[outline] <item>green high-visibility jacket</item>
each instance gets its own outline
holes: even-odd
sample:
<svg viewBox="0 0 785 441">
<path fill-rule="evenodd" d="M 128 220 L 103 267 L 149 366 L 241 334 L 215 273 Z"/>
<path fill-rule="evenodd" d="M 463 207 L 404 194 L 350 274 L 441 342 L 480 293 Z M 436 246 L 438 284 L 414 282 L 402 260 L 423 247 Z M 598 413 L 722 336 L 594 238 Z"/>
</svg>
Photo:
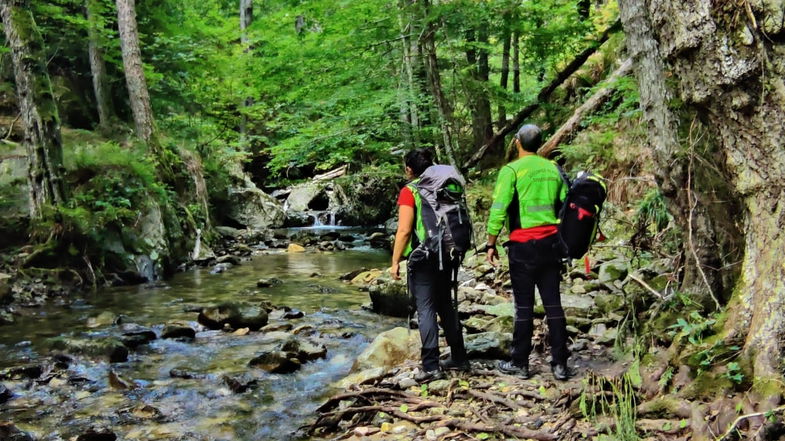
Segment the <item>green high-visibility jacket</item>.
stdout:
<svg viewBox="0 0 785 441">
<path fill-rule="evenodd" d="M 563 201 L 566 196 L 567 188 L 555 163 L 537 155 L 529 155 L 503 166 L 499 173 L 493 195 L 493 203 L 490 210 L 487 228 L 488 234 L 498 235 L 504 226 L 511 232 L 519 228 L 523 229 L 541 226 L 558 224 L 558 219 L 556 211 L 557 201 Z"/>
<path fill-rule="evenodd" d="M 416 187 L 416 185 L 420 179 L 416 179 L 406 185 L 414 196 L 415 204 L 415 226 L 413 234 L 410 238 L 404 250 L 403 255 L 404 257 L 408 257 L 416 246 L 418 244 L 425 240 L 426 236 L 426 231 L 423 222 L 421 212 L 422 214 L 422 200 L 419 192 Z"/>
</svg>

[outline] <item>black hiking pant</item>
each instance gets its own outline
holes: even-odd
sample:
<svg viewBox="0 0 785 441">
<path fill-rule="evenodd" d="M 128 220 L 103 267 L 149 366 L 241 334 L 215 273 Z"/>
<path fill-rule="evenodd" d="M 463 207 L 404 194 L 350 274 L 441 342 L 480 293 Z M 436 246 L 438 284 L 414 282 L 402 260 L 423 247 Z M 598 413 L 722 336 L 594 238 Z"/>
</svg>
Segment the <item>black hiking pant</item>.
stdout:
<svg viewBox="0 0 785 441">
<path fill-rule="evenodd" d="M 409 262 L 407 280 L 410 294 L 413 296 L 418 314 L 418 325 L 422 343 L 421 358 L 424 371 L 431 371 L 439 368 L 439 358 L 437 314 L 440 320 L 447 342 L 451 349 L 451 356 L 455 361 L 466 361 L 466 353 L 457 311 L 453 307 L 451 298 L 452 278 L 452 269 L 445 264 L 444 270 L 439 270 L 438 262 L 421 261 L 415 263 Z"/>
<path fill-rule="evenodd" d="M 527 366 L 532 347 L 534 301 L 535 285 L 539 291 L 547 317 L 549 339 L 551 348 L 552 364 L 565 364 L 568 358 L 566 320 L 561 304 L 559 288 L 561 279 L 561 263 L 557 237 L 554 235 L 543 239 L 524 242 L 511 242 L 507 244 L 515 306 L 515 321 L 511 354 L 513 363 L 519 366 Z"/>
</svg>

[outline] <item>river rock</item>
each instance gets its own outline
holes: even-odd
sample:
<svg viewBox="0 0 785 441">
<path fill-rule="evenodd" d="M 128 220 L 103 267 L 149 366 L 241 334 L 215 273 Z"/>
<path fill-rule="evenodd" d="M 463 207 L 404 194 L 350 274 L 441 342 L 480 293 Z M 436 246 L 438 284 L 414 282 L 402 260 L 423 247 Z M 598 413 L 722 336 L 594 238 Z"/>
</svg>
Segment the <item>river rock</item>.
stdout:
<svg viewBox="0 0 785 441">
<path fill-rule="evenodd" d="M 40 378 L 44 371 L 44 367 L 39 364 L 28 364 L 26 365 L 11 367 L 0 370 L 0 380 L 10 380 L 35 379 Z"/>
<path fill-rule="evenodd" d="M 390 368 L 378 367 L 376 368 L 372 368 L 366 369 L 353 373 L 336 383 L 336 387 L 340 389 L 345 389 L 359 385 L 371 383 L 383 378 L 389 370 Z"/>
<path fill-rule="evenodd" d="M 112 431 L 108 428 L 92 428 L 87 431 L 83 433 L 76 437 L 76 441 L 114 441 L 117 439 L 117 435 Z"/>
<path fill-rule="evenodd" d="M 406 360 L 410 360 L 419 359 L 420 349 L 420 342 L 419 333 L 403 327 L 397 327 L 379 334 L 367 348 L 359 355 L 352 368 L 353 373 L 368 369 L 379 368 L 389 369 L 399 365 Z"/>
<path fill-rule="evenodd" d="M 591 297 L 585 295 L 563 294 L 561 296 L 561 302 L 566 316 L 585 317 L 591 317 L 593 314 L 593 310 L 594 302 Z M 537 303 L 541 304 L 541 300 Z"/>
<path fill-rule="evenodd" d="M 360 268 L 362 269 L 355 270 L 344 274 L 339 277 L 339 280 L 350 281 L 351 281 L 355 278 L 362 273 L 367 271 L 367 268 Z"/>
<path fill-rule="evenodd" d="M 289 309 L 284 311 L 281 317 L 284 319 L 298 319 L 304 317 L 305 314 L 301 311 L 296 309 Z"/>
<path fill-rule="evenodd" d="M 512 332 L 514 319 L 508 316 L 496 317 L 479 316 L 475 315 L 464 321 L 463 324 L 467 329 L 473 331 L 473 333 L 494 332 Z"/>
<path fill-rule="evenodd" d="M 278 332 L 282 332 L 291 330 L 294 326 L 290 323 L 273 323 L 265 326 L 260 329 L 261 332 L 265 333 Z"/>
<path fill-rule="evenodd" d="M 369 284 L 378 278 L 383 274 L 383 271 L 378 269 L 374 269 L 370 270 L 361 272 L 351 279 L 351 284 L 361 286 L 367 285 Z M 403 270 L 403 268 L 400 269 Z"/>
<path fill-rule="evenodd" d="M 283 284 L 283 280 L 273 277 L 269 278 L 263 278 L 258 280 L 257 283 L 257 287 L 264 288 L 279 286 Z"/>
<path fill-rule="evenodd" d="M 305 252 L 305 248 L 301 245 L 294 243 L 290 243 L 287 248 L 287 252 L 292 253 L 300 253 Z"/>
<path fill-rule="evenodd" d="M 223 263 L 217 264 L 210 270 L 210 274 L 220 274 L 226 271 L 232 267 L 232 263 L 225 262 Z"/>
<path fill-rule="evenodd" d="M 239 257 L 230 254 L 226 254 L 216 258 L 216 263 L 220 264 L 224 263 L 228 263 L 234 266 L 237 266 L 241 264 L 241 261 Z"/>
<path fill-rule="evenodd" d="M 466 335 L 465 342 L 468 358 L 495 359 L 504 359 L 509 358 L 510 350 L 510 346 L 512 339 L 510 333 L 490 332 Z"/>
<path fill-rule="evenodd" d="M 126 346 L 130 348 L 134 348 L 148 343 L 158 338 L 155 332 L 148 328 L 146 328 L 137 324 L 129 323 L 121 326 L 121 330 L 124 336 L 121 339 Z"/>
<path fill-rule="evenodd" d="M 35 441 L 35 439 L 29 434 L 17 428 L 13 423 L 7 422 L 0 422 L 0 440 L 7 441 Z"/>
<path fill-rule="evenodd" d="M 96 338 L 82 338 L 56 337 L 48 340 L 48 346 L 54 350 L 60 350 L 73 355 L 82 355 L 90 357 L 104 358 L 113 363 L 127 361 L 129 353 L 128 349 L 119 338 L 112 337 Z"/>
<path fill-rule="evenodd" d="M 161 337 L 165 339 L 172 339 L 181 338 L 192 339 L 196 337 L 196 331 L 190 326 L 184 323 L 178 322 L 170 322 L 165 325 L 163 329 Z"/>
<path fill-rule="evenodd" d="M 248 328 L 253 331 L 257 331 L 268 323 L 268 313 L 263 307 L 236 303 L 224 303 L 219 305 L 210 307 L 203 308 L 199 314 L 197 319 L 199 323 L 208 328 L 215 330 L 222 329 L 228 324 L 232 329 Z"/>
<path fill-rule="evenodd" d="M 282 373 L 280 374 L 290 373 L 300 369 L 301 365 L 300 359 L 295 358 L 297 354 L 280 351 L 272 351 L 268 352 L 264 352 L 253 359 L 249 362 L 249 366 L 261 369 L 271 373 Z"/>
<path fill-rule="evenodd" d="M 292 334 L 297 335 L 311 335 L 317 332 L 314 326 L 305 324 L 307 325 L 302 325 L 297 327 L 292 330 Z"/>
<path fill-rule="evenodd" d="M 10 301 L 11 293 L 11 284 L 12 276 L 8 274 L 0 272 L 0 304 L 6 303 Z"/>
<path fill-rule="evenodd" d="M 411 303 L 410 297 L 406 283 L 403 279 L 398 281 L 390 279 L 383 280 L 377 279 L 376 283 L 369 287 L 369 293 L 372 304 L 372 308 L 373 312 L 394 317 L 406 317 L 410 315 Z"/>
<path fill-rule="evenodd" d="M 87 320 L 87 327 L 91 328 L 95 328 L 115 324 L 115 322 L 118 318 L 115 314 L 109 311 L 105 311 L 96 316 L 97 317 L 92 317 Z"/>
<path fill-rule="evenodd" d="M 368 169 L 353 174 L 340 177 L 334 180 L 335 194 L 340 197 L 334 198 L 341 204 L 338 208 L 336 216 L 340 219 L 343 225 L 379 225 L 394 216 L 396 208 L 395 204 L 391 202 L 390 196 L 397 194 L 404 183 L 399 173 L 382 173 L 377 170 Z"/>
<path fill-rule="evenodd" d="M 206 377 L 206 375 L 189 371 L 184 369 L 174 368 L 170 370 L 169 374 L 171 378 L 190 379 L 202 379 Z"/>
<path fill-rule="evenodd" d="M 0 384 L 0 404 L 2 404 L 9 400 L 13 397 L 13 392 L 5 386 L 2 384 Z"/>
<path fill-rule="evenodd" d="M 243 230 L 242 230 L 227 226 L 215 226 L 215 231 L 225 238 L 234 239 L 240 238 L 243 234 Z"/>
<path fill-rule="evenodd" d="M 322 345 L 317 345 L 304 340 L 298 340 L 293 338 L 284 343 L 281 347 L 281 351 L 296 354 L 296 358 L 302 362 L 311 361 L 326 357 L 327 351 L 326 347 Z"/>
<path fill-rule="evenodd" d="M 370 235 L 368 239 L 372 247 L 377 248 L 389 248 L 390 244 L 389 236 L 385 233 L 381 232 L 375 232 Z"/>
<path fill-rule="evenodd" d="M 623 280 L 628 275 L 628 265 L 626 261 L 621 259 L 616 259 L 604 263 L 600 266 L 598 280 L 601 283 L 609 283 L 618 280 Z"/>
<path fill-rule="evenodd" d="M 251 377 L 247 374 L 243 374 L 239 375 L 232 376 L 228 375 L 224 375 L 222 378 L 223 381 L 232 392 L 237 393 L 243 393 L 250 389 L 258 384 L 258 379 Z"/>
</svg>

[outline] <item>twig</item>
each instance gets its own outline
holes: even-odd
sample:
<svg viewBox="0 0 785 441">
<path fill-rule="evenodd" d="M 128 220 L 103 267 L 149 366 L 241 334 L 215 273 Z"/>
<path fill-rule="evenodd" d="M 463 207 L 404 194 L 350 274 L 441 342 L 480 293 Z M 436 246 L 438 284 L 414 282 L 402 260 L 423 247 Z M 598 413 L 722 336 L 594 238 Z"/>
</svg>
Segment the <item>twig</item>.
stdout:
<svg viewBox="0 0 785 441">
<path fill-rule="evenodd" d="M 778 412 L 785 410 L 785 406 L 781 406 L 765 412 L 760 412 L 752 413 L 744 415 L 737 417 L 725 433 L 720 437 L 715 439 L 718 441 L 723 441 L 731 435 L 736 429 L 739 424 L 744 421 L 748 419 L 757 417 L 766 416 L 773 413 Z"/>
<path fill-rule="evenodd" d="M 514 411 L 516 411 L 522 407 L 516 403 L 512 400 L 490 393 L 485 393 L 472 390 L 462 391 L 458 393 L 464 394 L 487 401 L 494 403 L 503 405 Z"/>
<path fill-rule="evenodd" d="M 13 129 L 17 121 L 21 118 L 22 114 L 21 111 L 17 116 L 11 123 L 9 126 L 8 132 L 7 133 L 3 139 L 5 141 L 7 141 L 10 137 L 13 132 Z"/>
<path fill-rule="evenodd" d="M 635 281 L 654 295 L 659 298 L 663 300 L 665 299 L 665 297 L 657 291 L 654 289 L 644 281 L 636 276 L 632 274 L 629 274 L 628 277 Z"/>
<path fill-rule="evenodd" d="M 547 432 L 539 431 L 534 431 L 524 428 L 479 424 L 471 423 L 461 420 L 454 419 L 440 422 L 436 427 L 449 427 L 455 429 L 463 430 L 469 432 L 477 432 L 502 433 L 507 436 L 515 438 L 528 438 L 540 441 L 551 441 L 557 439 L 556 435 Z"/>
<path fill-rule="evenodd" d="M 714 293 L 706 275 L 702 267 L 702 263 L 697 254 L 693 241 L 693 214 L 697 204 L 697 197 L 693 203 L 693 198 L 691 190 L 691 183 L 694 152 L 694 146 L 697 141 L 693 141 L 692 134 L 696 120 L 694 117 L 689 131 L 690 145 L 690 159 L 688 164 L 687 185 L 687 194 L 689 206 L 688 223 L 688 242 L 691 253 L 695 261 L 695 264 L 702 278 L 711 297 L 715 304 L 716 310 L 720 310 L 721 306 L 717 298 Z"/>
</svg>

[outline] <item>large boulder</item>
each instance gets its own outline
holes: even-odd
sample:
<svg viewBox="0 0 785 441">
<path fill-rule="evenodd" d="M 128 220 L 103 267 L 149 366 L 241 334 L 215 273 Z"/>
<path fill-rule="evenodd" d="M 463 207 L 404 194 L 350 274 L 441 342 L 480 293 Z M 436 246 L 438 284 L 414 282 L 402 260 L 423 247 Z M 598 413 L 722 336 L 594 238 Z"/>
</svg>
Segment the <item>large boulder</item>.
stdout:
<svg viewBox="0 0 785 441">
<path fill-rule="evenodd" d="M 628 263 L 622 259 L 614 259 L 600 265 L 598 280 L 602 283 L 610 283 L 617 280 L 621 281 L 628 275 Z"/>
<path fill-rule="evenodd" d="M 372 304 L 372 310 L 377 313 L 395 317 L 408 317 L 411 312 L 411 302 L 406 283 L 404 280 L 395 280 L 385 279 L 378 279 L 375 284 L 369 286 L 369 293 Z"/>
<path fill-rule="evenodd" d="M 338 217 L 343 225 L 378 225 L 382 224 L 395 215 L 395 203 L 396 197 L 401 187 L 405 182 L 400 174 L 387 172 L 375 169 L 369 169 L 359 173 L 341 177 L 335 180 L 336 192 L 342 192 L 346 203 L 338 212 Z"/>
<path fill-rule="evenodd" d="M 512 338 L 509 333 L 495 332 L 486 332 L 484 333 L 472 334 L 465 336 L 465 343 L 467 354 L 469 358 L 491 359 L 505 359 L 509 357 Z"/>
<path fill-rule="evenodd" d="M 229 209 L 226 215 L 230 220 L 249 229 L 260 230 L 283 226 L 284 222 L 284 213 L 283 208 L 277 200 L 264 192 L 251 183 L 252 186 L 233 187 L 229 189 Z"/>
<path fill-rule="evenodd" d="M 420 341 L 419 333 L 402 327 L 397 327 L 388 331 L 379 334 L 369 346 L 359 355 L 352 368 L 353 373 L 369 369 L 380 368 L 388 369 L 397 366 L 407 360 L 413 360 L 419 358 L 421 342 Z"/>
<path fill-rule="evenodd" d="M 492 317 L 475 315 L 464 321 L 463 324 L 467 329 L 475 333 L 492 332 L 496 332 L 507 333 L 512 332 L 513 328 L 514 319 L 510 316 Z"/>
<path fill-rule="evenodd" d="M 204 326 L 211 329 L 223 329 L 226 324 L 235 329 L 248 328 L 253 331 L 257 331 L 268 323 L 268 314 L 266 310 L 260 306 L 256 306 L 237 303 L 224 303 L 219 305 L 203 308 L 198 315 L 198 322 Z"/>
</svg>

